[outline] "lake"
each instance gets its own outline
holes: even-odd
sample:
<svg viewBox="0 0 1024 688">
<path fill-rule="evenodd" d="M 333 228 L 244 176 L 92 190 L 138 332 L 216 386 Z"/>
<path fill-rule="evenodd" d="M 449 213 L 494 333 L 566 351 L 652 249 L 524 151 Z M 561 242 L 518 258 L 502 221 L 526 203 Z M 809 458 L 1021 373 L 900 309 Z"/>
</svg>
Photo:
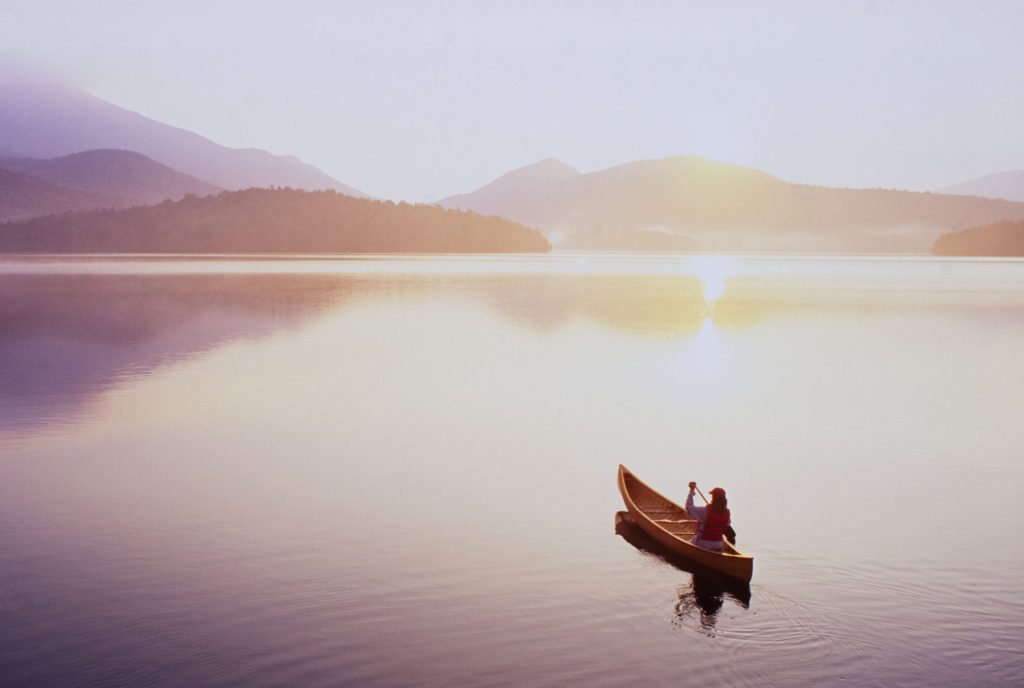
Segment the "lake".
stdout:
<svg viewBox="0 0 1024 688">
<path fill-rule="evenodd" d="M 1018 686 L 1024 684 L 1024 261 L 915 258 L 748 257 L 556 254 L 536 257 L 25 257 L 0 260 L 0 686 L 398 686 L 845 685 Z M 621 517 L 614 475 L 620 462 L 658 490 L 682 502 L 688 481 L 727 488 L 740 548 L 756 558 L 751 586 L 733 586 L 661 551 Z"/>
</svg>

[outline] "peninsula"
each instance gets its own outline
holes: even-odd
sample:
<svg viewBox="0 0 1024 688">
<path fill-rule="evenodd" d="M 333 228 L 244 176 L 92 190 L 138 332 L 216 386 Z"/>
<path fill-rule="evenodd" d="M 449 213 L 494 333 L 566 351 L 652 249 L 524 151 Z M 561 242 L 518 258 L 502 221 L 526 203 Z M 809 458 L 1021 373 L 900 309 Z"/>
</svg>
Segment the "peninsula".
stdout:
<svg viewBox="0 0 1024 688">
<path fill-rule="evenodd" d="M 506 219 L 437 207 L 356 198 L 333 191 L 303 191 L 285 188 L 232 191 L 205 197 L 188 196 L 182 200 L 122 209 L 75 211 L 0 224 L 0 252 L 15 253 L 442 253 L 547 252 L 551 245 L 539 232 Z"/>
</svg>

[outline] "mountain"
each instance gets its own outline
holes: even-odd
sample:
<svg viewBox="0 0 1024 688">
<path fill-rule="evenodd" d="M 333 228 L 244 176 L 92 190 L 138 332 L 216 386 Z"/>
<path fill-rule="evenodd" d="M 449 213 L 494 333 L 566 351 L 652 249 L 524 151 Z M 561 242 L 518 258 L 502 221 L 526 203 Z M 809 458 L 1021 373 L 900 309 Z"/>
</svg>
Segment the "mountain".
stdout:
<svg viewBox="0 0 1024 688">
<path fill-rule="evenodd" d="M 49 253 L 299 253 L 545 252 L 551 246 L 538 232 L 505 219 L 425 205 L 400 204 L 356 198 L 331 191 L 308 192 L 290 189 L 251 189 L 204 197 L 192 196 L 151 206 L 66 213 L 0 225 L 0 252 Z"/>
<path fill-rule="evenodd" d="M 119 199 L 118 205 L 126 206 L 158 203 L 166 199 L 177 200 L 189 194 L 206 195 L 218 193 L 221 189 L 196 178 L 176 171 L 136 152 L 121 150 L 93 150 L 50 159 L 0 157 L 0 169 L 25 173 L 63 187 Z"/>
<path fill-rule="evenodd" d="M 21 157 L 50 158 L 96 149 L 118 149 L 135 151 L 174 169 L 226 189 L 279 186 L 307 189 L 332 189 L 350 195 L 364 197 L 363 193 L 332 178 L 316 168 L 292 156 L 278 156 L 259 149 L 236 149 L 223 146 L 192 132 L 161 123 L 107 102 L 81 91 L 47 83 L 17 84 L 4 82 L 0 86 L 0 149 Z"/>
<path fill-rule="evenodd" d="M 1011 170 L 988 175 L 941 189 L 938 193 L 968 195 L 1024 202 L 1024 170 Z"/>
<path fill-rule="evenodd" d="M 937 255 L 970 256 L 1024 256 L 1024 221 L 1003 221 L 940 235 L 933 245 L 933 252 Z"/>
<path fill-rule="evenodd" d="M 483 214 L 508 215 L 513 214 L 522 204 L 545 194 L 548 189 L 560 182 L 581 175 L 578 171 L 565 163 L 553 158 L 549 158 L 540 162 L 517 169 L 502 176 L 490 183 L 471 193 L 447 197 L 437 203 L 442 206 L 457 209 L 469 209 Z"/>
<path fill-rule="evenodd" d="M 31 175 L 0 169 L 0 222 L 19 220 L 45 214 L 102 207 L 108 207 L 117 204 L 115 199 L 100 195 L 63 187 Z"/>
<path fill-rule="evenodd" d="M 778 251 L 927 253 L 936 237 L 942 232 L 1007 218 L 1024 218 L 1024 203 L 950 195 L 876 189 L 841 189 L 789 183 L 758 170 L 694 157 L 677 157 L 633 162 L 592 173 L 571 175 L 515 197 L 500 208 L 500 215 L 544 231 L 557 248 L 599 249 L 609 244 L 630 246 L 629 234 L 654 231 L 692 241 L 699 250 L 724 251 Z M 491 193 L 480 193 L 497 183 L 457 198 L 460 207 L 483 212 L 496 212 Z M 634 250 L 650 250 L 638 243 Z"/>
</svg>

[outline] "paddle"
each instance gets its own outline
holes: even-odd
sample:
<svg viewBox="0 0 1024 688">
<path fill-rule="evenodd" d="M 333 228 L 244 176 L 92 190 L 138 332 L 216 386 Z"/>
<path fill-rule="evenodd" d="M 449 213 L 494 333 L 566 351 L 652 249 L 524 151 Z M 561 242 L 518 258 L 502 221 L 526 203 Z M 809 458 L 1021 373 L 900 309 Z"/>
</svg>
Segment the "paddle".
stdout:
<svg viewBox="0 0 1024 688">
<path fill-rule="evenodd" d="M 709 505 L 709 501 L 704 495 L 699 488 L 695 486 L 695 488 L 697 492 L 702 498 L 706 505 Z"/>
</svg>

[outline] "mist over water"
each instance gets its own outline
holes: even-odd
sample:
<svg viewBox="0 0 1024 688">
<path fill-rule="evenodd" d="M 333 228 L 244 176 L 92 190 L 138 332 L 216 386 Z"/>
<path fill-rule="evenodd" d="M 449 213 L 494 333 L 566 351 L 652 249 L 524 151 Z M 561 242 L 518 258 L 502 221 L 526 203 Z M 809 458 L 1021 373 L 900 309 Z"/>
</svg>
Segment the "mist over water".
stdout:
<svg viewBox="0 0 1024 688">
<path fill-rule="evenodd" d="M 693 685 L 872 685 L 1010 686 L 1024 683 L 1024 606 L 1020 446 L 1024 446 L 1024 262 L 923 259 L 715 258 L 560 255 L 525 258 L 161 259 L 3 259 L 0 273 L 0 685 L 378 686 Z M 755 557 L 753 583 L 739 588 L 675 560 L 622 521 L 614 479 L 619 462 L 668 496 L 683 501 L 688 480 L 727 488 L 741 549 Z"/>
</svg>

